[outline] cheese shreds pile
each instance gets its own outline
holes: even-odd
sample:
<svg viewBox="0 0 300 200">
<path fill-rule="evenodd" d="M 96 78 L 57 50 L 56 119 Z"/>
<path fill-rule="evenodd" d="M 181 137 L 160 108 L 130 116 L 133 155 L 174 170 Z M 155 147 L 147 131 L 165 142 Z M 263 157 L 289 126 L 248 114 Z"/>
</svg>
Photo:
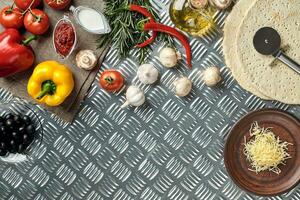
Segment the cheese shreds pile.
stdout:
<svg viewBox="0 0 300 200">
<path fill-rule="evenodd" d="M 259 127 L 258 123 L 254 122 L 250 129 L 250 135 L 252 139 L 247 142 L 245 136 L 244 151 L 245 156 L 246 155 L 247 159 L 250 163 L 252 169 L 248 169 L 257 173 L 267 170 L 271 171 L 279 175 L 281 171 L 278 166 L 280 164 L 285 164 L 286 159 L 292 158 L 287 152 L 288 146 L 293 144 L 281 140 L 277 137 L 273 133 L 270 128 L 263 128 Z"/>
</svg>

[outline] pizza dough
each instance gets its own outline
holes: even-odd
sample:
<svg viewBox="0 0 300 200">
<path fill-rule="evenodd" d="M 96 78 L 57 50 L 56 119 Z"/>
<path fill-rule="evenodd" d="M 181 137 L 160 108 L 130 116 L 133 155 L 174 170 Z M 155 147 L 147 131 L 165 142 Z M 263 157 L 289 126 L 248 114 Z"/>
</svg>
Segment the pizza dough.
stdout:
<svg viewBox="0 0 300 200">
<path fill-rule="evenodd" d="M 247 13 L 258 0 L 254 0 L 250 3 L 249 0 L 240 0 L 233 8 L 229 15 L 226 19 L 224 28 L 223 51 L 224 56 L 227 67 L 230 69 L 234 77 L 241 86 L 246 90 L 263 99 L 271 99 L 265 95 L 255 88 L 255 87 L 251 82 L 250 78 L 247 74 L 243 67 L 239 67 L 237 57 L 238 45 L 236 45 L 236 38 L 238 33 L 238 29 L 244 18 Z"/>
<path fill-rule="evenodd" d="M 249 10 L 239 28 L 236 40 L 238 62 L 236 67 L 242 67 L 248 77 L 248 79 L 253 86 L 267 96 L 284 103 L 291 104 L 300 104 L 300 92 L 299 88 L 300 84 L 300 75 L 281 62 L 276 62 L 271 67 L 270 63 L 275 59 L 271 56 L 260 55 L 253 47 L 253 38 L 257 30 L 263 27 L 268 26 L 277 30 L 281 36 L 282 40 L 282 46 L 289 45 L 289 50 L 285 53 L 299 63 L 300 63 L 300 0 L 258 0 Z"/>
</svg>

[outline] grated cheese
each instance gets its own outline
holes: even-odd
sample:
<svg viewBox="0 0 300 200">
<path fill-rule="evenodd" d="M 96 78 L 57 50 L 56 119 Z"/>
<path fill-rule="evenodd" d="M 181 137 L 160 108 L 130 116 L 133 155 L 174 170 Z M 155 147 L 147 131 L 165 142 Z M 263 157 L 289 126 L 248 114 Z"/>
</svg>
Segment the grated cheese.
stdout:
<svg viewBox="0 0 300 200">
<path fill-rule="evenodd" d="M 279 175 L 281 171 L 278 166 L 280 164 L 285 164 L 286 159 L 292 158 L 291 157 L 288 152 L 287 154 L 288 146 L 293 144 L 286 142 L 280 140 L 278 136 L 277 139 L 275 135 L 271 130 L 271 128 L 263 128 L 259 127 L 258 123 L 254 122 L 250 129 L 250 136 L 254 138 L 247 142 L 245 136 L 244 149 L 244 154 L 246 155 L 247 159 L 250 163 L 251 167 L 250 171 L 254 171 L 257 173 L 267 170 L 271 171 Z"/>
</svg>

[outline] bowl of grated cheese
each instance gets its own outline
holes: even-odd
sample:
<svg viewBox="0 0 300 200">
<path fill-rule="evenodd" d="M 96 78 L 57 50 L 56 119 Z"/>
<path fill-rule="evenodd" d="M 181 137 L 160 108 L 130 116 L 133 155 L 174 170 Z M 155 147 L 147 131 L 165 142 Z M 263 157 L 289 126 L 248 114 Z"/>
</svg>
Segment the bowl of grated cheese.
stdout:
<svg viewBox="0 0 300 200">
<path fill-rule="evenodd" d="M 283 111 L 276 109 L 262 109 L 250 113 L 241 118 L 232 128 L 227 139 L 224 151 L 224 160 L 227 171 L 234 182 L 243 189 L 254 194 L 262 196 L 274 196 L 286 192 L 298 184 L 300 177 L 300 123 L 298 119 Z"/>
</svg>

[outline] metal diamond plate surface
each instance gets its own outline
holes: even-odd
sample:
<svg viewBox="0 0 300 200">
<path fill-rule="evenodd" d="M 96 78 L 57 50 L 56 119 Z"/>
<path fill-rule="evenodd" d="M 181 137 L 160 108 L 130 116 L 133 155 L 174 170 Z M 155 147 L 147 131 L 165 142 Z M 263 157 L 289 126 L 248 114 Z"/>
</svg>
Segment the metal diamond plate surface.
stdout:
<svg viewBox="0 0 300 200">
<path fill-rule="evenodd" d="M 74 200 L 78 199 L 91 200 L 128 200 L 132 199 L 147 200 L 171 199 L 175 200 L 198 199 L 210 200 L 215 199 L 226 200 L 246 199 L 244 200 L 266 199 L 242 192 L 230 179 L 225 168 L 222 155 L 225 141 L 229 130 L 237 120 L 249 111 L 267 107 L 278 108 L 286 110 L 300 118 L 300 107 L 287 105 L 272 101 L 266 102 L 244 91 L 236 82 L 224 64 L 222 53 L 222 33 L 214 32 L 203 38 L 191 38 L 190 42 L 194 55 L 194 67 L 191 71 L 186 69 L 182 64 L 175 70 L 165 70 L 158 61 L 157 53 L 162 44 L 157 43 L 153 45 L 153 53 L 148 62 L 153 64 L 161 71 L 160 83 L 153 86 L 146 86 L 141 84 L 136 77 L 137 63 L 136 64 L 137 53 L 133 50 L 130 58 L 123 60 L 118 59 L 115 49 L 109 52 L 101 70 L 113 67 L 119 69 L 125 76 L 128 84 L 135 84 L 145 91 L 147 99 L 147 103 L 141 107 L 122 110 L 120 106 L 124 101 L 124 91 L 115 95 L 111 95 L 100 89 L 96 79 L 73 124 L 68 124 L 38 107 L 41 115 L 45 130 L 43 143 L 35 153 L 35 158 L 25 163 L 14 165 L 0 162 L 0 199 L 19 200 Z M 220 66 L 223 80 L 219 88 L 207 88 L 199 77 L 201 71 L 211 65 Z M 187 98 L 178 98 L 171 93 L 173 79 L 181 75 L 186 75 L 193 81 L 194 85 L 192 92 Z M 163 23 L 172 25 L 167 10 L 170 0 L 154 0 L 153 5 L 160 13 Z M 300 199 L 300 186 L 287 193 L 270 199 L 288 199 L 295 200 Z M 218 26 L 223 27 L 227 12 L 219 12 L 215 16 Z M 0 100 L 10 99 L 12 95 L 0 89 Z"/>
</svg>

